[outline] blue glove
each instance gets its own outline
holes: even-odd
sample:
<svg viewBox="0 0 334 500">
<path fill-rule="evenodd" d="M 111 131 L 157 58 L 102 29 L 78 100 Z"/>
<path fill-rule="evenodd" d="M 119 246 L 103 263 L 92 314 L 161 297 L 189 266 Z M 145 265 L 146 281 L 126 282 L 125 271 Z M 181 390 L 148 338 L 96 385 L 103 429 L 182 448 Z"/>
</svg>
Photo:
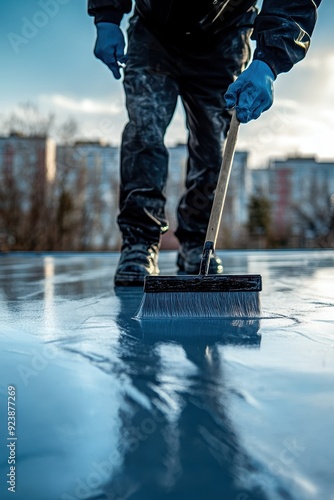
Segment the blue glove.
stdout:
<svg viewBox="0 0 334 500">
<path fill-rule="evenodd" d="M 109 67 L 116 79 L 120 79 L 121 77 L 118 63 L 122 64 L 126 63 L 127 58 L 124 54 L 125 44 L 123 33 L 117 24 L 106 22 L 100 22 L 96 24 L 97 32 L 97 38 L 94 50 L 94 55 Z"/>
<path fill-rule="evenodd" d="M 246 123 L 253 119 L 257 119 L 262 113 L 270 108 L 273 103 L 273 84 L 275 76 L 270 67 L 264 62 L 260 60 L 254 60 L 246 70 L 242 72 L 235 82 L 230 85 L 225 95 L 226 106 L 228 110 L 236 107 L 236 112 L 238 120 L 242 123 Z"/>
</svg>

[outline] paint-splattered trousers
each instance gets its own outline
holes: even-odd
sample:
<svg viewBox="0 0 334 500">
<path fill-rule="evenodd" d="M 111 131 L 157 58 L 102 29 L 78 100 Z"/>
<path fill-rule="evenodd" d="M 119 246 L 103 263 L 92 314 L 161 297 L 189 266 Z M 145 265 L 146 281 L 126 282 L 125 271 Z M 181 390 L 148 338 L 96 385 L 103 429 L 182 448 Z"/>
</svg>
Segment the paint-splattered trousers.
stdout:
<svg viewBox="0 0 334 500">
<path fill-rule="evenodd" d="M 169 229 L 165 214 L 165 189 L 168 171 L 168 153 L 164 143 L 165 132 L 173 116 L 179 95 L 184 107 L 188 132 L 188 155 L 185 190 L 177 209 L 178 226 L 175 234 L 181 243 L 187 241 L 203 244 L 220 167 L 222 140 L 229 128 L 230 114 L 225 108 L 224 95 L 229 85 L 244 68 L 250 57 L 249 41 L 250 29 L 234 28 L 220 38 L 216 45 L 205 50 L 188 42 L 177 46 L 163 42 L 150 30 L 138 16 L 133 17 L 129 26 L 128 60 L 124 80 L 126 103 L 129 119 L 123 133 L 121 151 L 121 173 L 119 225 L 125 240 L 143 240 L 152 243 L 158 242 L 162 233 Z"/>
</svg>

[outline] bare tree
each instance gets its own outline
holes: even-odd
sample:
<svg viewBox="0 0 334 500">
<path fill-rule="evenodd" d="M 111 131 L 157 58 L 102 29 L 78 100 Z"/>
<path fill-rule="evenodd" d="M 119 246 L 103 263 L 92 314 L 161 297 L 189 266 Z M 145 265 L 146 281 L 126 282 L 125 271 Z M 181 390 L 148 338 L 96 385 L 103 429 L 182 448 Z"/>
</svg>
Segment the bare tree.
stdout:
<svg viewBox="0 0 334 500">
<path fill-rule="evenodd" d="M 22 231 L 22 224 L 23 220 L 22 213 L 22 207 L 23 193 L 21 189 L 20 189 L 11 169 L 6 167 L 6 158 L 4 158 L 4 164 L 1 172 L 0 185 L 0 225 L 1 229 L 0 250 L 5 250 L 6 251 L 16 246 L 20 247 L 21 243 L 20 238 Z"/>
<path fill-rule="evenodd" d="M 334 205 L 331 195 L 315 184 L 312 187 L 310 194 L 310 201 L 306 204 L 294 204 L 293 208 L 297 218 L 303 239 L 307 245 L 308 238 L 316 246 L 329 248 L 334 246 Z"/>
<path fill-rule="evenodd" d="M 48 135 L 54 126 L 54 116 L 50 114 L 46 115 L 41 114 L 35 105 L 29 103 L 20 106 L 2 122 L 2 132 L 9 136 L 3 140 L 2 156 L 0 166 L 0 232 L 7 235 L 11 241 L 8 249 L 37 250 L 51 250 L 59 248 L 59 234 L 65 229 L 64 212 L 69 213 L 72 207 L 72 193 L 66 189 L 66 179 L 68 175 L 69 166 L 66 164 L 56 172 L 56 177 L 52 181 L 48 177 L 48 156 L 49 146 Z M 75 122 L 70 119 L 59 127 L 68 141 L 73 137 L 77 129 Z"/>
<path fill-rule="evenodd" d="M 259 247 L 267 247 L 271 246 L 272 232 L 271 223 L 272 225 L 271 214 L 271 202 L 259 192 L 251 196 L 248 208 L 248 223 L 247 225 L 249 234 L 251 238 L 256 241 Z"/>
<path fill-rule="evenodd" d="M 76 142 L 79 128 L 77 122 L 71 118 L 57 126 L 53 114 L 43 115 L 35 105 L 28 103 L 21 106 L 2 122 L 2 132 L 8 136 L 1 139 L 12 150 L 12 154 L 0 158 L 0 249 L 45 250 L 86 250 L 94 248 L 106 249 L 115 244 L 116 228 L 112 212 L 116 213 L 117 207 L 118 181 L 102 171 L 101 157 L 93 151 L 89 157 L 90 149 L 80 148 Z M 46 146 L 50 132 L 57 136 L 61 143 L 57 150 L 55 178 L 50 182 L 46 174 Z"/>
<path fill-rule="evenodd" d="M 53 127 L 55 118 L 53 114 L 42 115 L 36 105 L 30 102 L 25 102 L 27 103 L 20 104 L 17 109 L 13 112 L 3 121 L 2 129 L 6 134 L 14 132 L 25 137 L 42 137 L 50 135 L 51 131 Z"/>
</svg>

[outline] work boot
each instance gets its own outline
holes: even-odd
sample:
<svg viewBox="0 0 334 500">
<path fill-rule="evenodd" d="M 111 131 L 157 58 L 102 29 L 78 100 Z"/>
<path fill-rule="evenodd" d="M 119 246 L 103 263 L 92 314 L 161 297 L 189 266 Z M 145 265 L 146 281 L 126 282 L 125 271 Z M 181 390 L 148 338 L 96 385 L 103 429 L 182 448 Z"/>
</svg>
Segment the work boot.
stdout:
<svg viewBox="0 0 334 500">
<path fill-rule="evenodd" d="M 203 251 L 203 246 L 196 242 L 186 242 L 181 244 L 178 254 L 177 259 L 177 265 L 180 271 L 184 271 L 188 274 L 199 274 L 200 265 Z M 221 259 L 214 254 L 210 258 L 209 274 L 223 274 L 223 267 Z"/>
<path fill-rule="evenodd" d="M 143 286 L 145 276 L 159 274 L 158 261 L 159 243 L 153 244 L 141 242 L 132 244 L 128 242 L 125 242 L 122 247 L 121 254 L 115 274 L 114 280 L 115 286 Z"/>
</svg>

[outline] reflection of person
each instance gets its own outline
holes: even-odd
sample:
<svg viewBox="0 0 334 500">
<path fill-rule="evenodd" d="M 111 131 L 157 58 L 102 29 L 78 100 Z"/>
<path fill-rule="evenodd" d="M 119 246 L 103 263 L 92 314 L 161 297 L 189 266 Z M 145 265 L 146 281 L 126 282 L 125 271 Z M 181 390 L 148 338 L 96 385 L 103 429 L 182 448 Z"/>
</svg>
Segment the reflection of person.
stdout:
<svg viewBox="0 0 334 500">
<path fill-rule="evenodd" d="M 128 53 L 124 55 L 124 38 L 119 26 L 123 14 L 131 10 L 132 0 L 89 0 L 89 14 L 94 15 L 97 31 L 95 53 L 110 69 L 115 77 L 120 78 L 119 66 L 127 62 L 124 83 L 129 121 L 123 133 L 121 156 L 121 184 L 119 224 L 123 237 L 122 251 L 115 278 L 115 284 L 141 284 L 145 275 L 159 273 L 157 262 L 161 234 L 169 229 L 164 211 L 168 156 L 163 140 L 179 95 L 184 107 L 189 134 L 186 191 L 179 203 L 177 236 L 180 242 L 177 264 L 180 269 L 190 273 L 197 273 L 221 160 L 220 139 L 228 130 L 230 119 L 229 109 L 235 106 L 238 119 L 244 123 L 257 118 L 273 104 L 273 82 L 279 73 L 288 71 L 306 55 L 316 18 L 316 9 L 322 0 L 301 0 L 297 2 L 282 2 L 278 0 L 264 0 L 261 12 L 258 16 L 254 0 L 237 1 L 187 0 L 137 0 L 135 11 L 130 23 Z M 254 27 L 253 37 L 257 44 L 252 64 L 244 71 L 250 58 L 249 37 Z M 222 273 L 221 261 L 213 255 L 209 273 Z"/>
<path fill-rule="evenodd" d="M 119 451 L 122 456 L 122 465 L 117 473 L 104 488 L 104 494 L 112 499 L 129 498 L 134 500 L 169 499 L 237 498 L 240 491 L 236 481 L 241 475 L 242 465 L 255 473 L 256 468 L 238 436 L 237 427 L 238 420 L 231 412 L 231 396 L 238 391 L 231 378 L 226 376 L 224 357 L 224 346 L 240 346 L 244 349 L 260 349 L 259 321 L 201 320 L 145 320 L 141 322 L 130 319 L 138 309 L 142 294 L 142 289 L 117 287 L 115 292 L 119 300 L 119 308 L 116 322 L 121 332 L 117 352 L 119 364 L 127 375 L 128 388 L 124 392 L 124 403 L 120 403 L 123 425 Z M 250 498 L 260 499 L 264 498 L 253 486 L 248 493 Z"/>
</svg>

